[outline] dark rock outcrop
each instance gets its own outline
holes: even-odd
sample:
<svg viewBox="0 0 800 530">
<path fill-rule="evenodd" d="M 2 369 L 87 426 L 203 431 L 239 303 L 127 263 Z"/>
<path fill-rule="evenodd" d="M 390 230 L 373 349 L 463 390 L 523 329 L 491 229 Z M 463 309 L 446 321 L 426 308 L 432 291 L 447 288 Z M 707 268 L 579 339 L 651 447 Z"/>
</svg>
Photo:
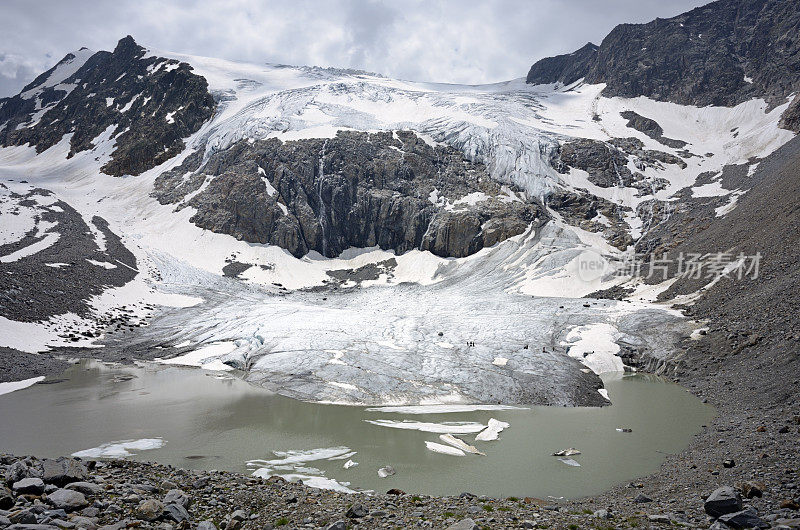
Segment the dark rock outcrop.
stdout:
<svg viewBox="0 0 800 530">
<path fill-rule="evenodd" d="M 657 19 L 645 24 L 621 24 L 614 28 L 603 40 L 596 53 L 588 54 L 585 47 L 573 54 L 544 59 L 533 65 L 527 77 L 527 83 L 549 83 L 555 80 L 584 78 L 588 83 L 606 83 L 604 95 L 628 97 L 645 96 L 655 99 L 683 104 L 731 106 L 754 97 L 764 97 L 772 103 L 781 103 L 800 86 L 800 0 L 720 0 L 668 19 Z"/>
<path fill-rule="evenodd" d="M 643 194 L 648 194 L 663 188 L 664 183 L 645 179 L 641 173 L 631 171 L 627 166 L 630 158 L 639 170 L 649 167 L 663 168 L 664 164 L 674 164 L 683 169 L 687 165 L 681 158 L 665 152 L 644 149 L 641 141 L 635 138 L 616 138 L 608 142 L 579 138 L 568 141 L 561 145 L 558 151 L 554 152 L 553 167 L 561 173 L 567 173 L 570 168 L 576 168 L 587 172 L 589 181 L 600 187 L 632 187 L 638 189 Z"/>
<path fill-rule="evenodd" d="M 628 121 L 627 126 L 643 133 L 666 146 L 678 149 L 685 147 L 687 143 L 681 140 L 670 139 L 663 136 L 663 128 L 654 120 L 645 117 L 633 111 L 624 111 L 619 114 Z"/>
<path fill-rule="evenodd" d="M 199 154 L 189 156 L 183 165 L 156 178 L 154 196 L 162 203 L 196 208 L 190 221 L 203 228 L 230 235 L 249 242 L 277 245 L 300 257 L 313 249 L 324 256 L 336 256 L 349 247 L 378 247 L 402 253 L 412 249 L 428 250 L 440 256 L 462 257 L 524 232 L 531 223 L 545 221 L 545 214 L 537 203 L 525 200 L 514 190 L 505 191 L 491 179 L 483 165 L 469 161 L 453 148 L 429 145 L 414 134 L 406 131 L 373 133 L 340 131 L 335 138 L 284 142 L 274 139 L 252 142 L 242 141 L 212 155 L 201 168 Z"/>
<path fill-rule="evenodd" d="M 110 159 L 102 168 L 105 173 L 117 176 L 128 174 L 137 175 L 180 153 L 185 147 L 182 139 L 197 131 L 203 123 L 211 117 L 215 104 L 204 78 L 193 73 L 189 64 L 158 57 L 145 57 L 146 51 L 129 36 L 121 39 L 113 52 L 101 51 L 90 56 L 82 66 L 58 84 L 49 87 L 48 78 L 60 68 L 69 69 L 77 57 L 70 53 L 54 67 L 38 77 L 16 96 L 0 100 L 0 146 L 31 144 L 39 153 L 55 145 L 67 134 L 71 134 L 69 156 L 95 148 L 94 142 L 104 133 L 116 143 Z"/>
<path fill-rule="evenodd" d="M 533 65 L 526 76 L 526 83 L 541 84 L 560 83 L 568 86 L 586 75 L 592 65 L 596 62 L 598 46 L 590 42 L 573 53 L 544 58 Z"/>
</svg>

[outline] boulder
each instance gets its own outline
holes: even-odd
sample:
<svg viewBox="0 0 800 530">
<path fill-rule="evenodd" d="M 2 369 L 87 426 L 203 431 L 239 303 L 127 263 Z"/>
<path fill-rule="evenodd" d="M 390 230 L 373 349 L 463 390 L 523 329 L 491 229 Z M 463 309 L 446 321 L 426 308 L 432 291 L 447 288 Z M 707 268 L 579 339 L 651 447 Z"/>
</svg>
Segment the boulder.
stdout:
<svg viewBox="0 0 800 530">
<path fill-rule="evenodd" d="M 704 504 L 705 512 L 712 517 L 717 518 L 723 515 L 736 512 L 741 511 L 742 507 L 742 499 L 738 492 L 733 488 L 729 486 L 723 486 L 714 491 L 706 500 Z"/>
<path fill-rule="evenodd" d="M 42 479 L 38 478 L 24 478 L 12 484 L 12 489 L 18 494 L 23 494 L 40 495 L 44 493 L 45 485 Z"/>
<path fill-rule="evenodd" d="M 361 518 L 367 516 L 369 512 L 362 504 L 356 503 L 351 506 L 347 511 L 345 515 L 349 518 Z"/>
<path fill-rule="evenodd" d="M 42 478 L 46 483 L 63 486 L 69 483 L 83 481 L 87 478 L 87 471 L 86 467 L 82 462 L 72 459 L 65 458 L 56 460 L 48 459 L 43 459 L 42 464 L 43 471 Z"/>
<path fill-rule="evenodd" d="M 164 508 L 163 513 L 163 519 L 170 520 L 179 523 L 189 520 L 189 515 L 186 509 L 182 506 L 178 504 L 169 504 Z"/>
<path fill-rule="evenodd" d="M 768 528 L 771 526 L 760 518 L 755 510 L 750 508 L 744 510 L 730 513 L 720 516 L 718 520 L 731 528 L 737 529 L 762 528 Z"/>
<path fill-rule="evenodd" d="M 140 502 L 136 509 L 137 516 L 146 521 L 155 521 L 161 517 L 165 507 L 163 503 L 155 499 L 147 499 Z"/>
<path fill-rule="evenodd" d="M 447 530 L 477 530 L 480 528 L 473 519 L 467 518 L 447 527 Z"/>
<path fill-rule="evenodd" d="M 83 494 L 77 491 L 64 489 L 60 489 L 47 496 L 47 502 L 56 508 L 64 510 L 68 512 L 87 506 L 88 502 Z"/>
<path fill-rule="evenodd" d="M 205 520 L 198 523 L 197 530 L 217 530 L 217 528 L 213 522 L 209 520 Z"/>
<path fill-rule="evenodd" d="M 10 490 L 4 486 L 0 486 L 0 510 L 8 510 L 15 505 L 15 501 L 14 496 Z"/>
<path fill-rule="evenodd" d="M 184 508 L 188 508 L 190 501 L 190 497 L 186 493 L 179 489 L 170 489 L 163 499 L 164 504 L 178 504 L 184 507 Z"/>
<path fill-rule="evenodd" d="M 23 479 L 29 477 L 29 470 L 27 466 L 21 461 L 17 461 L 8 468 L 5 473 L 5 480 L 6 484 L 10 485 Z"/>
<path fill-rule="evenodd" d="M 101 493 L 104 491 L 104 487 L 100 485 L 94 483 L 82 481 L 80 482 L 73 482 L 66 485 L 65 489 L 77 491 L 86 495 L 96 495 Z"/>
</svg>

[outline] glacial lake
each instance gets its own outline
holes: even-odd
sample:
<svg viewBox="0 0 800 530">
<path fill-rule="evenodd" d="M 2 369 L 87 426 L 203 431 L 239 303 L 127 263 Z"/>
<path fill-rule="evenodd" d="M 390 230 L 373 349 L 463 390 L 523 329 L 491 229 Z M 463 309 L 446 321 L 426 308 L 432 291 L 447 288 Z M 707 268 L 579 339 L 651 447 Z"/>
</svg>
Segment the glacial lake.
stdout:
<svg viewBox="0 0 800 530">
<path fill-rule="evenodd" d="M 222 469 L 245 473 L 275 474 L 333 488 L 384 492 L 393 487 L 412 493 L 445 495 L 465 492 L 493 496 L 577 497 L 594 494 L 657 470 L 667 454 L 681 451 L 713 416 L 715 411 L 679 386 L 653 375 L 612 375 L 603 378 L 612 404 L 601 408 L 534 407 L 519 409 L 425 413 L 306 403 L 271 394 L 228 374 L 150 363 L 137 366 L 107 365 L 93 361 L 83 361 L 70 367 L 57 382 L 36 385 L 0 396 L 0 451 L 51 457 L 79 452 L 87 456 L 105 454 L 196 469 Z M 440 433 L 394 428 L 385 425 L 410 425 L 429 429 L 473 432 L 456 435 L 487 455 L 454 456 L 428 451 L 425 441 L 441 443 Z M 510 424 L 495 441 L 477 442 L 475 432 L 492 418 Z M 572 447 L 581 451 L 565 464 L 551 453 Z M 389 464 L 396 474 L 380 479 L 377 470 Z M 344 469 L 347 460 L 359 465 Z"/>
</svg>

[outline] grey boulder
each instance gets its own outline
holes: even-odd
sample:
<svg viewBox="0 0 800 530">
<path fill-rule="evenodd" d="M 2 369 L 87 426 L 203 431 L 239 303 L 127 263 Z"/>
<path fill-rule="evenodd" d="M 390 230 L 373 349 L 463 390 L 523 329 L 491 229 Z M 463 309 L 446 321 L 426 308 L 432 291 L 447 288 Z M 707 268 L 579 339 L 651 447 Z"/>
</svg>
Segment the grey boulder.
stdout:
<svg viewBox="0 0 800 530">
<path fill-rule="evenodd" d="M 18 494 L 24 494 L 41 495 L 44 491 L 45 485 L 42 479 L 38 478 L 24 478 L 12 484 L 12 489 Z"/>
<path fill-rule="evenodd" d="M 64 510 L 68 512 L 87 506 L 88 502 L 83 494 L 77 491 L 64 489 L 60 489 L 47 496 L 47 502 L 56 508 Z"/>
<path fill-rule="evenodd" d="M 475 523 L 474 519 L 466 518 L 448 527 L 447 530 L 478 530 L 479 526 Z"/>
<path fill-rule="evenodd" d="M 717 489 L 707 498 L 704 504 L 705 511 L 710 517 L 718 518 L 726 514 L 737 512 L 742 510 L 742 499 L 738 492 L 733 488 L 729 486 L 725 486 Z"/>
<path fill-rule="evenodd" d="M 57 460 L 47 459 L 43 459 L 42 464 L 43 472 L 42 477 L 45 482 L 49 484 L 55 484 L 59 486 L 63 486 L 69 483 L 83 481 L 87 478 L 87 471 L 86 466 L 81 462 L 73 459 L 66 458 Z"/>
<path fill-rule="evenodd" d="M 169 504 L 164 508 L 163 513 L 163 518 L 167 520 L 171 520 L 178 523 L 189 520 L 189 515 L 186 509 L 182 506 L 178 504 Z"/>
<path fill-rule="evenodd" d="M 147 521 L 154 521 L 161 517 L 164 510 L 164 504 L 157 500 L 153 499 L 148 499 L 140 502 L 136 509 L 136 512 L 138 516 Z"/>
<path fill-rule="evenodd" d="M 744 510 L 726 514 L 720 517 L 719 520 L 729 527 L 734 529 L 757 528 L 768 528 L 771 526 L 760 518 L 755 510 L 750 508 Z"/>
<path fill-rule="evenodd" d="M 190 500 L 189 496 L 186 493 L 179 489 L 171 489 L 165 496 L 163 502 L 166 504 L 178 504 L 186 508 L 189 506 Z"/>
</svg>

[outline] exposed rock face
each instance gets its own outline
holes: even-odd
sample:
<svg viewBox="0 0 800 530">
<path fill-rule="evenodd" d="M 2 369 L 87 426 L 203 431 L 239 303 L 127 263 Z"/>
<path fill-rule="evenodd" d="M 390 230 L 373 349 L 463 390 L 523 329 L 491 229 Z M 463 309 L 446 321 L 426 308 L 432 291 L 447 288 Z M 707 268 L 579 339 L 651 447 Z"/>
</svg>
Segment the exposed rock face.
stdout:
<svg viewBox="0 0 800 530">
<path fill-rule="evenodd" d="M 782 116 L 779 126 L 785 129 L 800 133 L 800 95 L 797 95 Z"/>
<path fill-rule="evenodd" d="M 547 206 L 558 212 L 567 223 L 592 232 L 602 233 L 611 245 L 623 250 L 634 242 L 628 231 L 630 227 L 623 219 L 625 213 L 629 208 L 621 206 L 610 201 L 592 195 L 587 192 L 575 193 L 564 190 L 556 190 L 547 198 Z"/>
<path fill-rule="evenodd" d="M 539 84 L 560 83 L 567 85 L 571 84 L 585 76 L 587 72 L 596 61 L 598 46 L 590 42 L 573 53 L 544 58 L 533 65 L 529 71 L 526 78 L 527 83 Z"/>
<path fill-rule="evenodd" d="M 559 76 L 569 80 L 584 77 L 589 83 L 606 83 L 605 94 L 609 96 L 635 97 L 642 95 L 658 100 L 697 105 L 733 105 L 754 97 L 764 97 L 773 102 L 781 102 L 800 87 L 800 0 L 720 0 L 668 19 L 658 19 L 645 24 L 620 24 L 607 35 L 592 58 L 583 48 L 574 54 L 541 60 L 532 66 L 527 83 L 549 83 L 555 79 L 553 65 L 557 64 Z"/>
<path fill-rule="evenodd" d="M 326 256 L 336 256 L 348 247 L 379 247 L 400 253 L 413 249 L 429 250 L 440 256 L 462 257 L 524 232 L 532 222 L 544 222 L 545 215 L 538 204 L 524 199 L 518 191 L 502 187 L 489 177 L 484 166 L 467 160 L 453 148 L 429 145 L 414 134 L 406 131 L 373 133 L 340 131 L 335 138 L 282 142 L 276 139 L 252 142 L 242 141 L 212 155 L 202 167 L 200 154 L 189 156 L 182 166 L 157 177 L 154 195 L 161 203 L 195 207 L 197 211 L 190 221 L 201 227 L 250 242 L 277 245 L 300 257 L 313 249 Z"/>
<path fill-rule="evenodd" d="M 129 36 L 121 39 L 113 52 L 100 51 L 90 56 L 75 70 L 82 59 L 70 53 L 55 66 L 38 77 L 17 96 L 0 100 L 0 146 L 32 144 L 40 153 L 58 143 L 64 135 L 71 134 L 69 156 L 92 149 L 101 135 L 116 140 L 111 159 L 101 168 L 105 173 L 117 176 L 126 174 L 137 175 L 173 157 L 184 149 L 184 138 L 197 131 L 203 123 L 211 117 L 215 105 L 204 78 L 193 73 L 189 64 L 157 57 L 145 57 L 146 51 Z M 74 71 L 59 82 L 55 81 Z"/>
<path fill-rule="evenodd" d="M 0 198 L 17 208 L 5 216 L 10 220 L 16 215 L 34 215 L 37 223 L 22 239 L 0 246 L 0 255 L 6 255 L 26 248 L 53 236 L 57 238 L 51 245 L 33 254 L 0 264 L 0 316 L 22 321 L 39 321 L 53 315 L 71 312 L 83 316 L 89 313 L 88 300 L 109 287 L 120 287 L 136 277 L 136 258 L 125 246 L 103 218 L 95 216 L 87 220 L 68 204 L 63 201 L 54 199 L 50 191 L 39 188 L 20 194 L 9 191 L 0 183 Z M 98 241 L 103 241 L 103 249 Z"/>
<path fill-rule="evenodd" d="M 648 180 L 640 173 L 631 171 L 628 166 L 629 158 L 639 170 L 649 167 L 663 167 L 663 164 L 674 164 L 684 169 L 687 164 L 677 156 L 661 151 L 643 149 L 643 143 L 635 138 L 617 138 L 607 142 L 580 138 L 566 142 L 561 146 L 553 163 L 553 168 L 564 174 L 571 168 L 577 168 L 587 172 L 589 181 L 598 186 L 606 188 L 616 186 L 637 188 L 643 193 L 650 193 L 662 188 L 665 183 Z"/>
<path fill-rule="evenodd" d="M 685 147 L 687 143 L 681 140 L 670 139 L 663 136 L 663 128 L 654 120 L 644 117 L 633 111 L 626 111 L 619 113 L 622 117 L 628 120 L 627 126 L 643 133 L 666 146 L 678 149 Z"/>
</svg>

